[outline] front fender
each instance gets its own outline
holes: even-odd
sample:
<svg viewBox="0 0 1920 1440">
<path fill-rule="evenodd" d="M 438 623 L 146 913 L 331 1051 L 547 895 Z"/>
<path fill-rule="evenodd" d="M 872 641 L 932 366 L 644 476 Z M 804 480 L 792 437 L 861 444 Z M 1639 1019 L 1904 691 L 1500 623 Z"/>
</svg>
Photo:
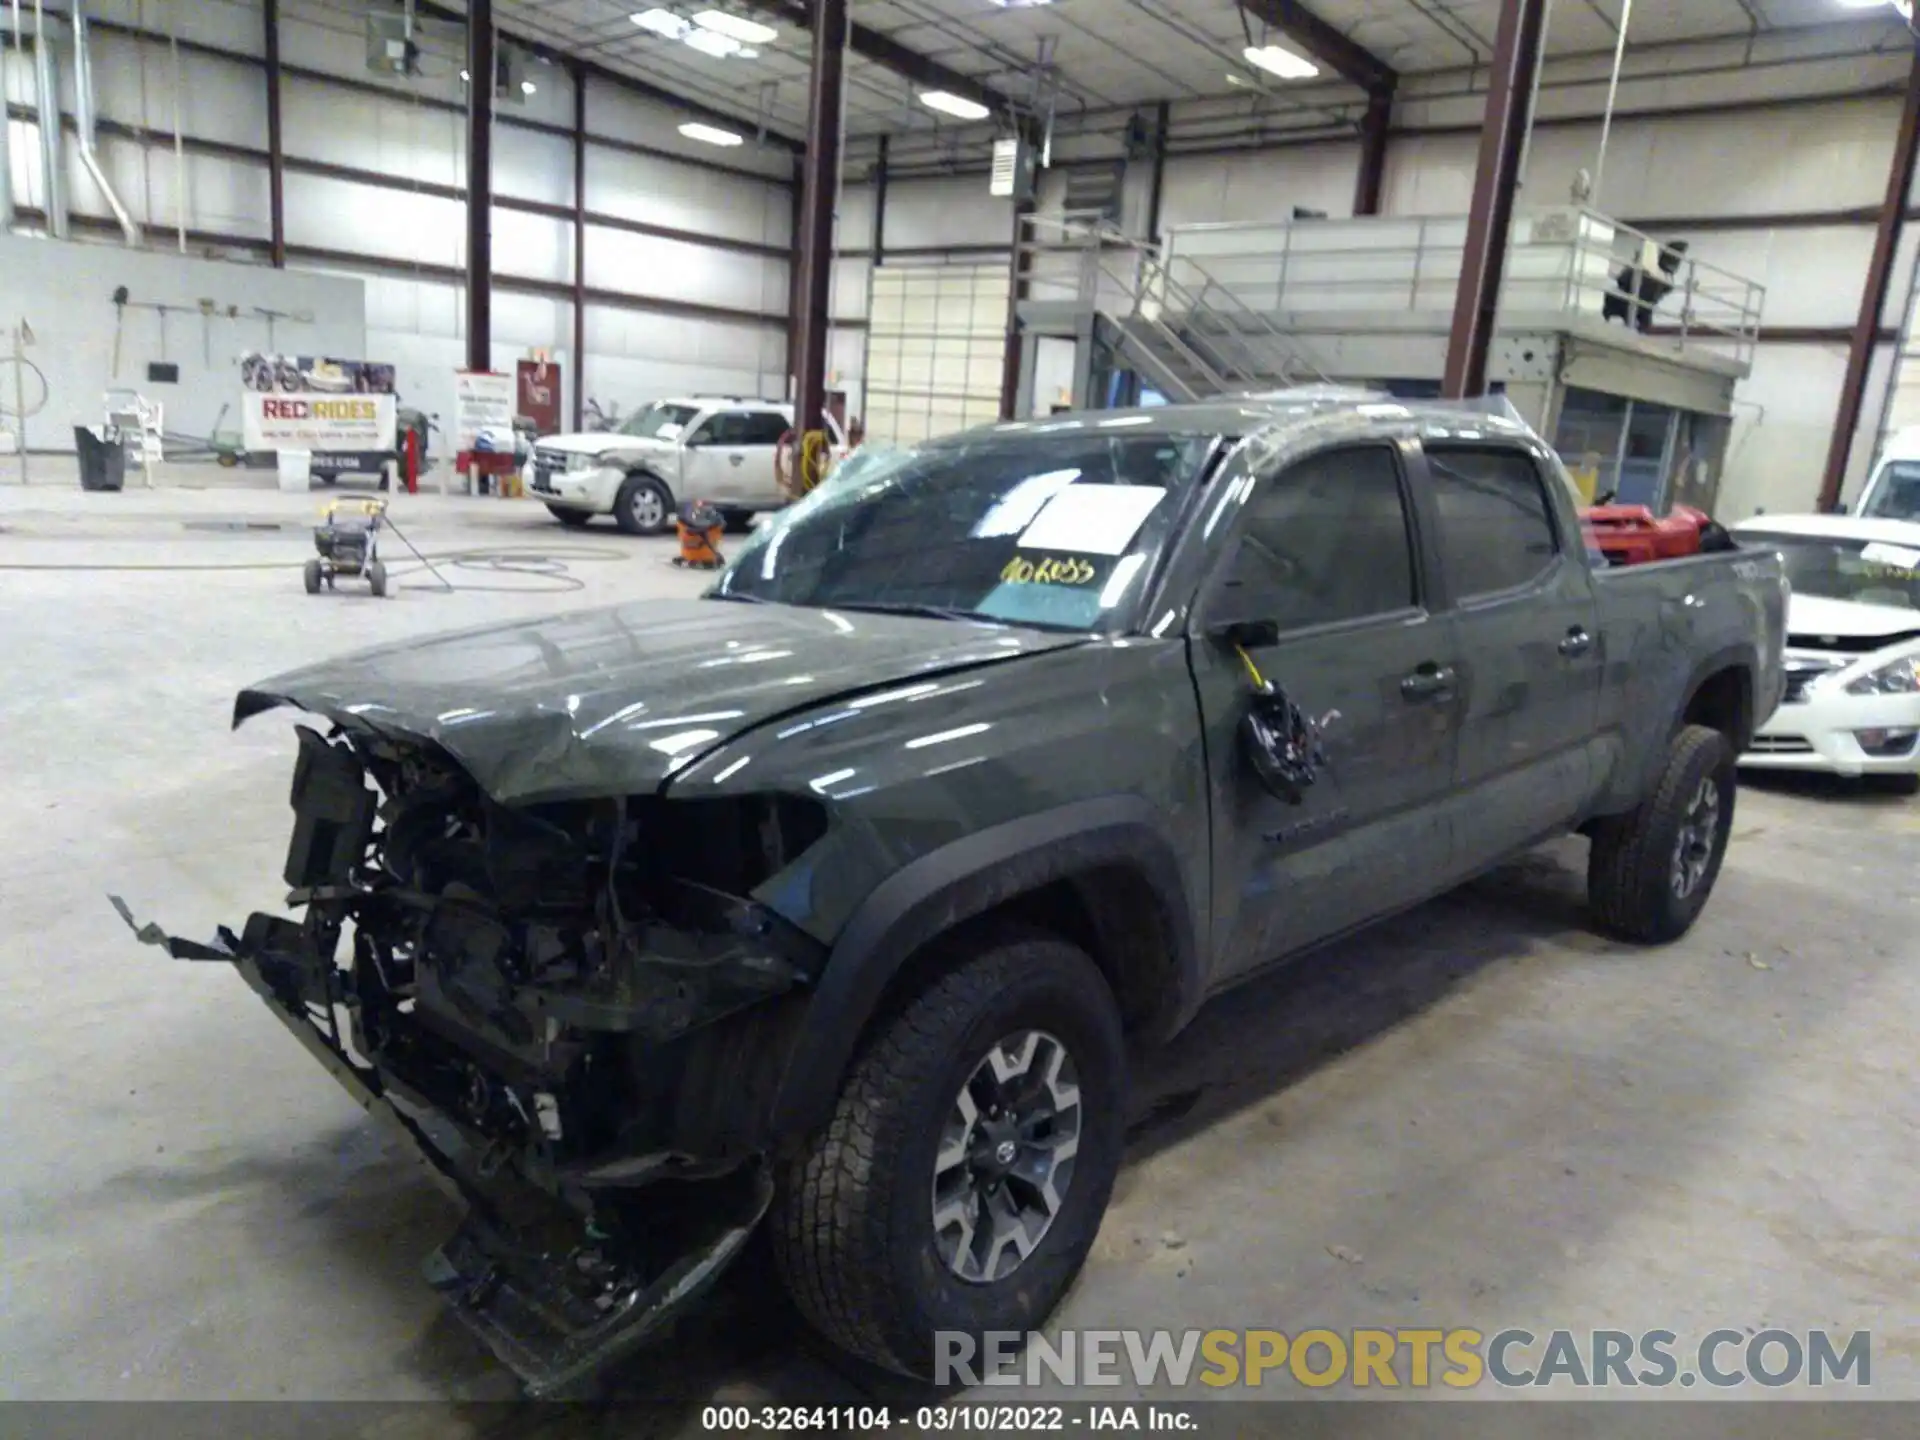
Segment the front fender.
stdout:
<svg viewBox="0 0 1920 1440">
<path fill-rule="evenodd" d="M 1202 989 L 1197 936 L 1179 861 L 1151 804 L 1135 795 L 1113 795 L 1061 806 L 981 830 L 918 858 L 880 884 L 853 914 L 833 947 L 775 1096 L 771 1122 L 775 1135 L 801 1135 L 827 1122 L 858 1042 L 888 984 L 915 953 L 956 925 L 1048 884 L 1099 868 L 1124 866 L 1150 888 L 1157 904 L 1169 953 L 1171 982 L 1145 1026 L 1149 1032 L 1168 1033 L 1198 1005 Z"/>
</svg>

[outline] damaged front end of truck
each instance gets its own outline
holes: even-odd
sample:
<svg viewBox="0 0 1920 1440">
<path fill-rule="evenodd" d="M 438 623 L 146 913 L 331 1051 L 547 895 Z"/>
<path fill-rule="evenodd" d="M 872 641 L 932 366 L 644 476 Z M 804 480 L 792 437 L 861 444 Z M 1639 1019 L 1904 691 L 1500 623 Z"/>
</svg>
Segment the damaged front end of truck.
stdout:
<svg viewBox="0 0 1920 1440">
<path fill-rule="evenodd" d="M 428 1280 L 534 1395 L 568 1394 L 651 1335 L 738 1254 L 772 1198 L 763 1114 L 826 947 L 750 897 L 823 835 L 828 818 L 816 802 L 782 795 L 690 801 L 647 792 L 511 806 L 491 798 L 439 740 L 333 710 L 327 731 L 302 724 L 290 798 L 296 821 L 284 873 L 295 918 L 260 912 L 206 944 L 172 937 L 113 902 L 141 938 L 184 960 L 230 962 L 296 1037 L 369 1112 L 396 1125 L 468 1208 L 462 1227 L 427 1263 Z"/>
</svg>

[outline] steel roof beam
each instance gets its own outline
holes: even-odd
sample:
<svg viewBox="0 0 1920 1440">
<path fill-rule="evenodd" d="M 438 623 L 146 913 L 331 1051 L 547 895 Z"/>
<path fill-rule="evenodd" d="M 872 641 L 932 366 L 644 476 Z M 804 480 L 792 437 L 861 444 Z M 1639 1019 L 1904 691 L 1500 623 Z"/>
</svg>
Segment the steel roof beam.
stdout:
<svg viewBox="0 0 1920 1440">
<path fill-rule="evenodd" d="M 849 25 L 848 49 L 856 56 L 890 70 L 921 88 L 946 92 L 1006 114 L 1016 109 L 1013 101 L 1002 92 L 892 39 L 889 35 L 857 22 Z M 805 0 L 744 0 L 745 7 L 811 32 L 812 16 Z"/>
<path fill-rule="evenodd" d="M 1297 0 L 1238 0 L 1242 11 L 1297 43 L 1309 56 L 1326 64 L 1342 78 L 1371 94 L 1394 91 L 1399 81 L 1399 72 Z"/>
</svg>

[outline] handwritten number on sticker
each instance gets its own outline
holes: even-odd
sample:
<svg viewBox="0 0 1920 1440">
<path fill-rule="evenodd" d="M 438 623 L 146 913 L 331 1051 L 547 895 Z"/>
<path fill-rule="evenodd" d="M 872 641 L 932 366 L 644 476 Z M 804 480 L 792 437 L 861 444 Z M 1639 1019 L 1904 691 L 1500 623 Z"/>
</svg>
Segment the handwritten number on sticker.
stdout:
<svg viewBox="0 0 1920 1440">
<path fill-rule="evenodd" d="M 1082 586 L 1092 583 L 1098 572 L 1089 561 L 1078 558 L 1051 558 L 1036 562 L 1015 556 L 1001 572 L 1001 580 L 1006 583 L 1019 584 L 1037 583 L 1070 586 Z"/>
</svg>

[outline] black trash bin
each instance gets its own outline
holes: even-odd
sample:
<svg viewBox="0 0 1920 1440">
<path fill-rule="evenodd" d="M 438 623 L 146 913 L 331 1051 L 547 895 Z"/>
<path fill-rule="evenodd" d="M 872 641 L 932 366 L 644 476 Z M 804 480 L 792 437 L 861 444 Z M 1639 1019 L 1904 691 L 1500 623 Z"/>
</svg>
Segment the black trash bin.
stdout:
<svg viewBox="0 0 1920 1440">
<path fill-rule="evenodd" d="M 76 426 L 74 432 L 82 489 L 89 491 L 120 491 L 124 488 L 126 464 L 126 449 L 122 442 L 105 440 L 88 427 Z"/>
</svg>

